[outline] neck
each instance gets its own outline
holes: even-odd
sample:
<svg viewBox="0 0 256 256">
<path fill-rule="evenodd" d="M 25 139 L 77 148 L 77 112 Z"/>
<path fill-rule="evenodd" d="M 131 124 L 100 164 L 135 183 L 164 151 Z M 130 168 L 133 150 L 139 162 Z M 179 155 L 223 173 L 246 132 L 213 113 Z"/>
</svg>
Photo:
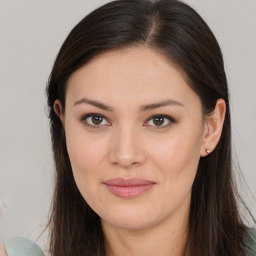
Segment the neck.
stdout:
<svg viewBox="0 0 256 256">
<path fill-rule="evenodd" d="M 183 215 L 172 216 L 168 218 L 168 219 L 156 224 L 156 225 L 141 229 L 123 229 L 113 226 L 106 222 L 102 221 L 102 226 L 105 238 L 105 247 L 107 256 L 118 256 L 122 255 L 137 256 L 145 255 L 150 256 L 180 256 L 184 255 L 185 248 L 187 239 L 188 227 L 188 211 Z"/>
</svg>

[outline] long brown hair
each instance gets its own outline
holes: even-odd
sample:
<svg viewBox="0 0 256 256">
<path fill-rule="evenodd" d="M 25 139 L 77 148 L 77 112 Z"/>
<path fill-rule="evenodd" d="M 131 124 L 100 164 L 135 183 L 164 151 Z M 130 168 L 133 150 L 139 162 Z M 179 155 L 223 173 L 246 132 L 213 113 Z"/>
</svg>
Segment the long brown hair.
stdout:
<svg viewBox="0 0 256 256">
<path fill-rule="evenodd" d="M 53 67 L 49 80 L 47 91 L 52 142 L 56 171 L 56 183 L 51 212 L 50 225 L 51 238 L 50 243 L 50 252 L 52 256 L 104 256 L 104 237 L 99 216 L 90 208 L 81 195 L 74 180 L 65 142 L 65 134 L 61 123 L 53 108 L 55 99 L 59 99 L 65 110 L 65 94 L 67 81 L 70 75 L 96 56 L 104 52 L 127 47 L 143 45 L 163 53 L 182 70 L 189 85 L 199 96 L 202 103 L 204 116 L 210 113 L 214 110 L 217 99 L 222 98 L 226 101 L 226 115 L 220 140 L 214 151 L 206 157 L 200 159 L 197 174 L 192 189 L 192 193 L 189 223 L 189 231 L 185 256 L 221 256 L 245 256 L 243 239 L 246 235 L 246 230 L 238 211 L 232 174 L 231 157 L 231 128 L 228 87 L 220 48 L 211 30 L 197 12 L 184 3 L 176 0 L 161 0 L 157 1 L 141 0 L 119 0 L 110 2 L 95 10 L 88 15 L 74 27 L 61 47 Z"/>
</svg>

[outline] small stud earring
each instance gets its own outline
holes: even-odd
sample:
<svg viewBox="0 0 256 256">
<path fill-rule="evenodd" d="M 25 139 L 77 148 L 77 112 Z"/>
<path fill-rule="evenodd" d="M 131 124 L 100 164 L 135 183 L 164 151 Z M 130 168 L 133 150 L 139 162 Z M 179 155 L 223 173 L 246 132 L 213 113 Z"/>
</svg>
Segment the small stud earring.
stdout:
<svg viewBox="0 0 256 256">
<path fill-rule="evenodd" d="M 206 150 L 205 150 L 208 155 L 211 151 L 210 150 L 210 149 L 206 148 Z"/>
</svg>

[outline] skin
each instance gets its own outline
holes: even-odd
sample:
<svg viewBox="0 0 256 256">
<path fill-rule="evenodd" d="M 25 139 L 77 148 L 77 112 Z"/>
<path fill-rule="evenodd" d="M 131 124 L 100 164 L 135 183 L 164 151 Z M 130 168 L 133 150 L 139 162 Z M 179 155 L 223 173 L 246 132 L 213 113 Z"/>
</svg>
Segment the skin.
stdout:
<svg viewBox="0 0 256 256">
<path fill-rule="evenodd" d="M 1 240 L 0 238 L 0 256 L 7 256 L 7 252 L 6 252 L 4 244 Z M 2 210 L 0 206 L 0 218 L 2 214 Z"/>
<path fill-rule="evenodd" d="M 6 252 L 4 244 L 1 242 L 0 243 L 0 256 L 7 256 L 7 252 Z"/>
<path fill-rule="evenodd" d="M 106 240 L 106 251 L 108 256 L 123 255 L 136 256 L 143 255 L 174 256 L 183 255 L 188 227 L 188 218 L 192 185 L 195 177 L 200 157 L 207 156 L 206 149 L 214 150 L 220 138 L 225 114 L 225 102 L 221 98 L 217 101 L 215 110 L 211 115 L 206 117 L 202 116 L 201 100 L 188 85 L 179 69 L 159 52 L 145 47 L 137 47 L 108 52 L 100 55 L 71 75 L 67 85 L 65 111 L 62 107 L 60 100 L 56 100 L 54 107 L 64 126 L 66 137 L 66 143 L 76 183 L 83 197 L 95 212 L 100 216 L 103 230 Z M 123 199 L 112 194 L 102 182 L 117 177 L 138 177 L 156 182 L 151 189 L 135 198 Z M 141 112 L 141 106 L 163 101 L 171 99 L 179 103 L 146 110 Z M 82 101 L 84 98 L 98 101 L 113 108 L 113 113 Z M 100 123 L 93 123 L 94 119 L 90 118 L 80 120 L 88 113 L 97 113 L 104 117 Z M 151 116 L 160 114 L 171 116 L 172 122 L 165 118 L 159 123 Z"/>
</svg>

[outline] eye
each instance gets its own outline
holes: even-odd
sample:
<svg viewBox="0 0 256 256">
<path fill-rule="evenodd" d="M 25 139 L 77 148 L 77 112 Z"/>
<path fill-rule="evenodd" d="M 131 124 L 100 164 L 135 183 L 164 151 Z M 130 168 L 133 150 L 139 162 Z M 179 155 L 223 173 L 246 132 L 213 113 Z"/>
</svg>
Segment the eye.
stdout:
<svg viewBox="0 0 256 256">
<path fill-rule="evenodd" d="M 169 116 L 165 115 L 154 115 L 156 116 L 152 116 L 148 121 L 148 124 L 151 126 L 156 126 L 158 128 L 163 128 L 167 127 L 176 121 L 175 120 L 175 119 Z"/>
<path fill-rule="evenodd" d="M 90 113 L 83 116 L 80 120 L 83 121 L 84 124 L 92 128 L 101 128 L 103 126 L 110 126 L 109 122 L 105 119 L 105 117 L 99 114 L 94 113 Z"/>
<path fill-rule="evenodd" d="M 91 113 L 85 115 L 80 119 L 85 125 L 95 129 L 101 128 L 105 126 L 111 126 L 111 125 L 106 119 L 104 116 L 96 113 Z M 176 121 L 175 120 L 175 119 L 167 115 L 155 115 L 153 116 L 152 116 L 148 119 L 147 124 L 150 126 L 154 126 L 158 128 L 164 128 L 169 126 Z"/>
</svg>

